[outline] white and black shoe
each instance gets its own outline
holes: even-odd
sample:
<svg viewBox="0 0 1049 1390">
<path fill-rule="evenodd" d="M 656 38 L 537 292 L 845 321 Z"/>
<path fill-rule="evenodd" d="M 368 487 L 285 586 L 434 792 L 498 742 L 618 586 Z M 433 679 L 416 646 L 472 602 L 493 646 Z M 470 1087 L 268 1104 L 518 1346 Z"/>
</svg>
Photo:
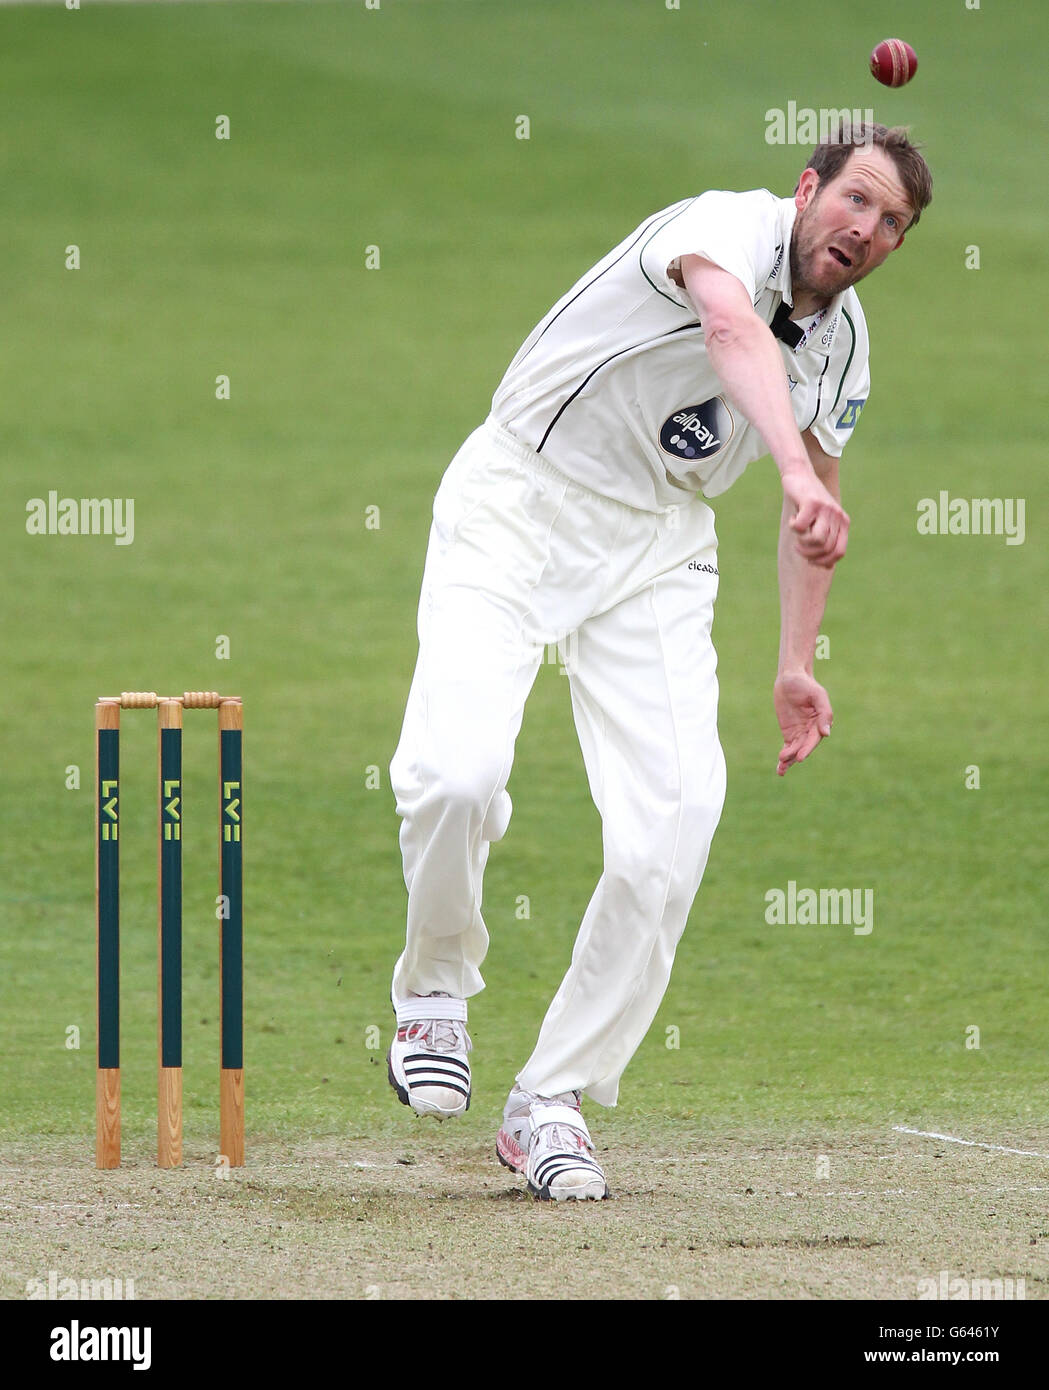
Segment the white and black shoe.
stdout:
<svg viewBox="0 0 1049 1390">
<path fill-rule="evenodd" d="M 602 1169 L 592 1156 L 594 1148 L 587 1126 L 581 1114 L 579 1092 L 565 1093 L 555 1097 L 543 1097 L 522 1091 L 515 1086 L 506 1104 L 503 1123 L 496 1140 L 497 1157 L 506 1167 L 525 1176 L 529 1190 L 540 1200 L 601 1200 L 609 1195 Z"/>
<path fill-rule="evenodd" d="M 463 1115 L 470 1106 L 471 1074 L 467 1054 L 473 1046 L 466 1031 L 467 1007 L 465 1000 L 444 994 L 434 994 L 422 997 L 414 996 L 395 1005 L 398 1031 L 388 1053 L 389 1080 L 400 1100 L 418 1114 L 432 1116 L 440 1120 Z"/>
</svg>

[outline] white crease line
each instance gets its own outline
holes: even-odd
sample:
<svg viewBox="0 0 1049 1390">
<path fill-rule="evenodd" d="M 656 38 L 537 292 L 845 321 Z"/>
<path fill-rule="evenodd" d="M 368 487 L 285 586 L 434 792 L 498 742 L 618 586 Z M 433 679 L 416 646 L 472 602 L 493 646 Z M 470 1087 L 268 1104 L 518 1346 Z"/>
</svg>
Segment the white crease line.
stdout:
<svg viewBox="0 0 1049 1390">
<path fill-rule="evenodd" d="M 746 1194 L 737 1192 L 716 1194 L 721 1198 L 752 1200 L 754 1196 L 772 1196 L 805 1200 L 824 1200 L 832 1198 L 857 1197 L 886 1197 L 893 1196 L 916 1197 L 928 1197 L 928 1189 L 864 1189 L 860 1190 L 834 1190 L 828 1191 L 760 1193 Z M 1001 1186 L 971 1186 L 960 1190 L 968 1194 L 984 1196 L 1014 1192 L 1049 1193 L 1049 1187 L 1028 1186 L 1023 1184 Z"/>
<path fill-rule="evenodd" d="M 931 1138 L 952 1143 L 1021 1156 L 1029 1156 L 1049 1159 L 1049 1154 L 1033 1151 L 1026 1151 L 999 1145 L 969 1140 L 934 1132 L 925 1132 L 902 1126 L 892 1126 L 894 1131 L 918 1136 Z"/>
</svg>

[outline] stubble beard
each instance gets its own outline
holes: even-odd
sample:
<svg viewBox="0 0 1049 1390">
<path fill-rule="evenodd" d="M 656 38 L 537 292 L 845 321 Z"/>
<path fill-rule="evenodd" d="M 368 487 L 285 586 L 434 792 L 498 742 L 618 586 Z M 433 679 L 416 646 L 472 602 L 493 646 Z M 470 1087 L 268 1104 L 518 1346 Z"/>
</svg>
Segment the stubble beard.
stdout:
<svg viewBox="0 0 1049 1390">
<path fill-rule="evenodd" d="M 817 297 L 828 302 L 836 296 L 860 281 L 867 272 L 860 269 L 842 267 L 840 275 L 835 275 L 829 283 L 817 283 L 812 274 L 812 265 L 818 247 L 811 243 L 806 231 L 807 209 L 798 214 L 791 237 L 789 257 L 792 289 L 796 295 L 800 291 Z"/>
</svg>

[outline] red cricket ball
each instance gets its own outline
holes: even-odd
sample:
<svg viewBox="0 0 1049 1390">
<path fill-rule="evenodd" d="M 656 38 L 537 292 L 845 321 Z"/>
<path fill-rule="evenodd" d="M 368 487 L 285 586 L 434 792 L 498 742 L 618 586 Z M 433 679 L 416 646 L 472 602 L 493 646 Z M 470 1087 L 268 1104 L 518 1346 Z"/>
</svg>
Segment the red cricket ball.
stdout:
<svg viewBox="0 0 1049 1390">
<path fill-rule="evenodd" d="M 910 81 L 917 69 L 918 62 L 914 49 L 906 42 L 897 38 L 891 38 L 883 41 L 877 45 L 870 55 L 870 69 L 873 76 L 884 85 L 892 87 L 899 87 Z"/>
</svg>

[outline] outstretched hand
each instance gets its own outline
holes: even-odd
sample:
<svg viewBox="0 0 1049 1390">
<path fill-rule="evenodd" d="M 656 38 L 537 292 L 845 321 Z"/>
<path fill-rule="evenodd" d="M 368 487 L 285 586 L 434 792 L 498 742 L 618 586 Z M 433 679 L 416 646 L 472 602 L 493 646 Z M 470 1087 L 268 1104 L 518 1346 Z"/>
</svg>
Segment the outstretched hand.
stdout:
<svg viewBox="0 0 1049 1390">
<path fill-rule="evenodd" d="M 833 713 L 827 692 L 814 678 L 803 672 L 778 676 L 774 689 L 774 701 L 777 717 L 785 740 L 779 754 L 777 775 L 783 776 L 788 767 L 804 760 L 824 737 L 829 736 L 833 720 Z"/>
</svg>

